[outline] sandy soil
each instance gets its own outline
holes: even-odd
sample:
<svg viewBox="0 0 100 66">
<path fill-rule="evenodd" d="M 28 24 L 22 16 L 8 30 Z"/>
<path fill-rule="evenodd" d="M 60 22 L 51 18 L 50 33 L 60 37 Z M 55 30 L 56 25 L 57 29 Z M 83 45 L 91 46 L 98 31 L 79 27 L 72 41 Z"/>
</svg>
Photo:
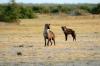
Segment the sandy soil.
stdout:
<svg viewBox="0 0 100 66">
<path fill-rule="evenodd" d="M 39 18 L 35 19 L 22 19 L 20 25 L 10 24 L 4 23 L 0 23 L 0 66 L 100 66 L 100 19 L 98 18 L 92 18 L 74 17 L 70 18 L 65 16 L 56 16 L 40 15 Z M 50 23 L 51 25 L 51 30 L 55 33 L 56 37 L 56 46 L 54 46 L 44 47 L 43 32 L 45 22 L 46 23 Z M 75 30 L 77 35 L 77 41 L 75 42 L 74 43 L 71 36 L 68 36 L 68 41 L 65 41 L 63 31 L 62 33 L 61 27 L 62 25 L 66 25 L 66 26 Z M 22 55 L 17 55 L 18 52 L 21 52 Z"/>
</svg>

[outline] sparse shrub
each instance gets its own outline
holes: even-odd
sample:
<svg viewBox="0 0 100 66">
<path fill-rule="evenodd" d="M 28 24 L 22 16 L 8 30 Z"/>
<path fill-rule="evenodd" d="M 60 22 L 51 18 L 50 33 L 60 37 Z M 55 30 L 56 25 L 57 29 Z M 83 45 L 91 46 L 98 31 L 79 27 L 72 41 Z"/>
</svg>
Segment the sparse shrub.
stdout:
<svg viewBox="0 0 100 66">
<path fill-rule="evenodd" d="M 50 12 L 53 13 L 59 13 L 59 10 L 56 6 L 54 7 L 49 8 L 51 9 Z"/>
<path fill-rule="evenodd" d="M 18 19 L 18 15 L 19 15 L 17 7 L 17 5 L 13 4 L 7 4 L 9 5 L 5 6 L 5 8 L 1 11 L 0 18 L 1 21 L 10 22 L 16 22 Z"/>
<path fill-rule="evenodd" d="M 9 22 L 18 22 L 20 18 L 21 19 L 22 17 L 22 19 L 27 18 L 35 18 L 37 16 L 33 13 L 32 8 L 19 6 L 20 5 L 16 4 L 14 0 L 12 0 L 10 4 L 2 6 L 5 8 L 0 7 L 0 21 Z"/>
<path fill-rule="evenodd" d="M 93 8 L 92 7 L 91 13 L 96 14 L 100 14 L 100 3 L 98 4 L 97 5 L 97 6 Z"/>
<path fill-rule="evenodd" d="M 89 12 L 90 10 L 89 6 L 85 5 L 81 5 L 83 6 L 79 6 L 79 9 Z"/>
<path fill-rule="evenodd" d="M 32 8 L 25 7 L 21 7 L 20 10 L 20 14 L 19 18 L 24 19 L 29 18 L 32 19 L 30 18 L 35 18 L 37 16 L 33 13 Z"/>
</svg>

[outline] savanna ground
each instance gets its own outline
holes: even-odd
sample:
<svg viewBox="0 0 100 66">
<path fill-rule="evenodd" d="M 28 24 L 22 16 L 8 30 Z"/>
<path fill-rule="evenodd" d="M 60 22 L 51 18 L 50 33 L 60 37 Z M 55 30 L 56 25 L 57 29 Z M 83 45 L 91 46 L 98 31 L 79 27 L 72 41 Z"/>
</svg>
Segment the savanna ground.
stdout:
<svg viewBox="0 0 100 66">
<path fill-rule="evenodd" d="M 100 16 L 75 16 L 75 17 L 60 15 L 61 16 L 53 15 L 39 15 L 39 18 L 33 19 L 22 19 L 20 25 L 3 23 L 1 21 L 0 26 L 0 66 L 100 66 Z M 45 22 L 46 23 L 50 23 L 51 25 L 51 30 L 55 33 L 56 37 L 56 46 L 54 46 L 44 47 L 43 31 Z M 71 28 L 76 31 L 77 37 L 77 41 L 73 41 L 71 36 L 68 36 L 68 41 L 65 41 L 64 35 L 61 29 L 62 24 L 63 25 L 65 25 L 70 28 Z M 20 52 L 23 54 L 18 56 L 17 53 Z"/>
</svg>

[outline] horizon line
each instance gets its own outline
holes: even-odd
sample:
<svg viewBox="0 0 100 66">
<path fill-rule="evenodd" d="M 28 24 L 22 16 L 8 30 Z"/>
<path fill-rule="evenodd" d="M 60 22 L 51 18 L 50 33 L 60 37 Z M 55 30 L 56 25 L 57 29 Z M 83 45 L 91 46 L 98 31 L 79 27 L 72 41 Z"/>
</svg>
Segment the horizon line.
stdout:
<svg viewBox="0 0 100 66">
<path fill-rule="evenodd" d="M 19 2 L 15 2 L 18 4 L 100 4 L 100 3 L 27 3 Z M 9 2 L 7 3 L 0 3 L 1 4 L 9 4 Z"/>
</svg>

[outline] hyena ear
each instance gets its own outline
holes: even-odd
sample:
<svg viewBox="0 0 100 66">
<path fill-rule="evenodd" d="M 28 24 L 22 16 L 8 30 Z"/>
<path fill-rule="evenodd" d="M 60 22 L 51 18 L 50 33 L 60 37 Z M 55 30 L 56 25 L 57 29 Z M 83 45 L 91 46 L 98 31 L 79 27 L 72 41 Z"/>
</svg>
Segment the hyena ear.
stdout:
<svg viewBox="0 0 100 66">
<path fill-rule="evenodd" d="M 63 26 L 60 27 L 63 29 Z"/>
<path fill-rule="evenodd" d="M 61 29 L 64 31 L 64 27 L 62 25 Z"/>
</svg>

